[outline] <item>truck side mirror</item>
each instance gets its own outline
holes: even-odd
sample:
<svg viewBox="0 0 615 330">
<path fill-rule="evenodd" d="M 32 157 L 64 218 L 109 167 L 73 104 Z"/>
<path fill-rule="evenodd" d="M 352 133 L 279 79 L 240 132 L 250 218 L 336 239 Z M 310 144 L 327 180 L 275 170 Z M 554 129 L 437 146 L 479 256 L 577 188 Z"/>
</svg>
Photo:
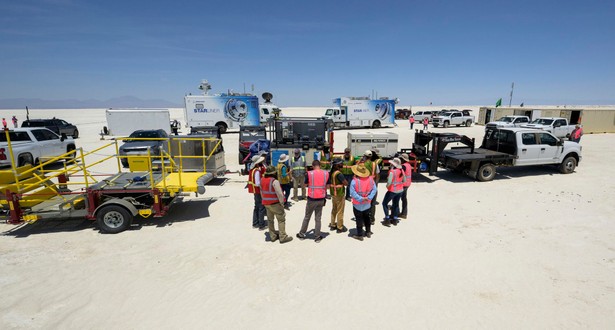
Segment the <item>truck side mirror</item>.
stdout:
<svg viewBox="0 0 615 330">
<path fill-rule="evenodd" d="M 565 139 L 561 138 L 557 141 L 556 145 L 559 146 L 563 146 L 564 144 L 564 140 Z"/>
<path fill-rule="evenodd" d="M 66 140 L 67 138 L 67 137 L 66 133 L 61 133 L 60 140 L 62 142 Z"/>
</svg>

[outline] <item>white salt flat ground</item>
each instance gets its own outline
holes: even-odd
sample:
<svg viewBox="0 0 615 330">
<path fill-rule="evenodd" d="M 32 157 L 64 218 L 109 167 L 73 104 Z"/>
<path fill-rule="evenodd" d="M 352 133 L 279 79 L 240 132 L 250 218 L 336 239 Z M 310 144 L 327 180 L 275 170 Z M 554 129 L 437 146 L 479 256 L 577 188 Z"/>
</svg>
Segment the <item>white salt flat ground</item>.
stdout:
<svg viewBox="0 0 615 330">
<path fill-rule="evenodd" d="M 483 184 L 446 171 L 413 183 L 409 193 L 411 208 L 409 219 L 390 229 L 376 224 L 373 237 L 360 243 L 343 234 L 332 233 L 320 243 L 295 240 L 285 245 L 265 242 L 265 233 L 251 228 L 252 199 L 244 189 L 246 178 L 232 173 L 224 185 L 209 187 L 206 194 L 177 205 L 167 218 L 147 222 L 119 235 L 102 235 L 88 220 L 41 224 L 0 236 L 0 329 L 27 328 L 174 328 L 327 328 L 391 329 L 428 328 L 612 328 L 615 320 L 615 177 L 610 171 L 615 160 L 614 134 L 583 136 L 583 159 L 575 174 L 562 175 L 552 168 L 502 169 L 494 181 Z M 103 109 L 86 110 L 32 110 L 31 117 L 60 117 L 78 125 L 82 135 L 77 144 L 88 151 L 104 143 L 97 134 L 105 123 Z M 237 170 L 237 134 L 225 134 L 224 139 L 228 169 Z M 305 202 L 298 202 L 287 214 L 287 230 L 294 235 L 301 225 Z M 398 121 L 399 127 L 384 130 L 400 133 L 400 147 L 410 147 L 413 138 L 406 121 Z M 287 108 L 287 115 L 321 115 L 323 109 Z M 480 139 L 484 127 L 447 129 Z M 339 150 L 346 145 L 346 131 L 336 131 L 335 148 Z M 350 202 L 346 205 L 345 224 L 353 228 Z M 23 120 L 25 111 L 0 111 L 4 118 L 16 113 Z M 324 228 L 328 224 L 330 208 L 327 204 L 323 217 Z M 172 117 L 184 120 L 180 109 L 172 109 Z M 1 233 L 15 229 L 13 225 L 0 224 Z M 113 171 L 112 165 L 100 171 Z"/>
</svg>

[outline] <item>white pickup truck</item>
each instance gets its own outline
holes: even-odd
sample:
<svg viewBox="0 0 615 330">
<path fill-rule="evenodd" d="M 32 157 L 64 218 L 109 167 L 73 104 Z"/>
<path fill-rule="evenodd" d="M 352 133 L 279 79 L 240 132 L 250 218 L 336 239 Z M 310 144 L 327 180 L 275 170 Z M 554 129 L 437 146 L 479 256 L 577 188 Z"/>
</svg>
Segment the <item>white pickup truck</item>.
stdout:
<svg viewBox="0 0 615 330">
<path fill-rule="evenodd" d="M 454 111 L 449 111 L 441 112 L 431 120 L 434 127 L 437 127 L 441 125 L 445 128 L 449 127 L 450 125 L 454 125 L 458 127 L 462 125 L 469 127 L 475 121 L 475 117 L 471 115 L 468 110 L 458 111 L 452 110 Z"/>
<path fill-rule="evenodd" d="M 10 140 L 15 162 L 19 167 L 28 164 L 33 165 L 58 156 L 73 150 L 76 148 L 73 138 L 67 138 L 65 134 L 61 136 L 46 128 L 17 128 L 9 130 L 8 134 Z M 10 153 L 8 149 L 7 136 L 6 131 L 0 131 L 0 167 L 7 166 L 11 166 Z"/>
<path fill-rule="evenodd" d="M 557 165 L 561 173 L 568 174 L 573 172 L 582 158 L 581 152 L 582 148 L 578 143 L 557 138 L 551 133 L 534 129 L 520 128 L 506 128 L 502 129 L 490 129 L 486 131 L 480 148 L 474 148 L 474 140 L 466 136 L 450 133 L 417 132 L 414 139 L 419 142 L 413 144 L 413 152 L 420 157 L 425 156 L 422 160 L 428 163 L 430 174 L 433 174 L 438 166 L 453 170 L 467 175 L 480 181 L 491 181 L 496 175 L 496 167 L 504 166 Z M 447 144 L 457 142 L 465 144 L 469 147 L 458 147 L 444 150 Z M 424 145 L 430 141 L 438 146 L 427 149 Z M 431 150 L 426 154 L 426 150 Z"/>
<path fill-rule="evenodd" d="M 505 116 L 495 121 L 490 122 L 486 124 L 486 130 L 489 129 L 500 128 L 519 127 L 522 125 L 529 124 L 530 120 L 528 116 L 520 116 L 513 115 L 509 116 Z"/>
<path fill-rule="evenodd" d="M 552 133 L 559 138 L 569 137 L 569 136 L 576 126 L 572 125 L 568 125 L 568 120 L 564 118 L 546 117 L 542 117 L 534 120 L 528 124 L 522 125 L 520 126 L 524 128 L 529 128 L 540 129 Z"/>
</svg>

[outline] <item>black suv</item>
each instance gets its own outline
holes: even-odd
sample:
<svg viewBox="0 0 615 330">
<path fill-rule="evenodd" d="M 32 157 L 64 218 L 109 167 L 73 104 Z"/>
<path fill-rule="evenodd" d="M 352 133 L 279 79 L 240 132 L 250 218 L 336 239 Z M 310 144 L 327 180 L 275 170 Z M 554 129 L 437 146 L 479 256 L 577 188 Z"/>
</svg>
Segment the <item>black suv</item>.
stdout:
<svg viewBox="0 0 615 330">
<path fill-rule="evenodd" d="M 76 126 L 65 121 L 57 118 L 50 119 L 30 119 L 23 122 L 22 123 L 21 127 L 44 127 L 49 129 L 59 135 L 63 134 L 63 133 L 74 138 L 78 138 L 79 132 Z"/>
</svg>

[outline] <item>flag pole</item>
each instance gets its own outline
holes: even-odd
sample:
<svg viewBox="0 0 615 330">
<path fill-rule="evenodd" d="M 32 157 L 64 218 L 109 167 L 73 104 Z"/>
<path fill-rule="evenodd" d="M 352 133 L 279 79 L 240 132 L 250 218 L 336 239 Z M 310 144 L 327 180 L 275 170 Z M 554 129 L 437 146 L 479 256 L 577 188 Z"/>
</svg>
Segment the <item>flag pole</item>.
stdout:
<svg viewBox="0 0 615 330">
<path fill-rule="evenodd" d="M 511 88 L 510 97 L 509 104 L 509 108 L 511 107 L 513 94 L 514 88 L 514 83 L 513 81 Z"/>
</svg>

